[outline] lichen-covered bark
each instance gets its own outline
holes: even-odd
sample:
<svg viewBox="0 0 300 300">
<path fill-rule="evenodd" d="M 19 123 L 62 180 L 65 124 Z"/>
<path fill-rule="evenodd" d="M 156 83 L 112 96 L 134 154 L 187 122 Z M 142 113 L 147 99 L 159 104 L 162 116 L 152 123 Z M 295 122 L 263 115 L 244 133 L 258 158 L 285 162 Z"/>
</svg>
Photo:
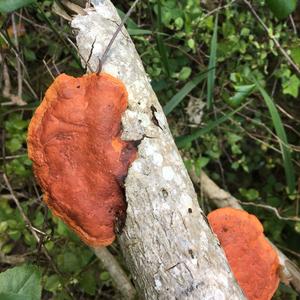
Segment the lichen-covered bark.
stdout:
<svg viewBox="0 0 300 300">
<path fill-rule="evenodd" d="M 122 121 L 124 129 L 122 138 L 128 140 L 137 140 L 142 139 L 139 149 L 139 157 L 134 162 L 129 171 L 126 181 L 126 197 L 128 204 L 126 225 L 119 239 L 124 256 L 141 296 L 146 299 L 245 299 L 230 270 L 223 252 L 208 225 L 205 217 L 198 205 L 197 198 L 193 187 L 169 130 L 167 122 L 157 98 L 152 89 L 139 57 L 132 42 L 124 28 L 119 34 L 113 46 L 103 67 L 104 71 L 122 80 L 128 90 L 128 109 L 123 116 Z M 121 20 L 110 0 L 92 0 L 95 8 L 88 11 L 88 15 L 75 17 L 72 23 L 72 27 L 78 29 L 77 40 L 80 54 L 86 61 L 91 51 L 93 42 L 95 42 L 90 62 L 92 69 L 96 70 L 99 59 Z"/>
</svg>

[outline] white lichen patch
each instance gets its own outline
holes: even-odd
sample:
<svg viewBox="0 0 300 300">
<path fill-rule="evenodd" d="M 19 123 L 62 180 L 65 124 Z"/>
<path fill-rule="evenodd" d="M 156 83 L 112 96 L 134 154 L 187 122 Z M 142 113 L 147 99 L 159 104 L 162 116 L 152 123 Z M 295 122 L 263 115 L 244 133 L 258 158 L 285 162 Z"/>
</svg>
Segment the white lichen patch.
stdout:
<svg viewBox="0 0 300 300">
<path fill-rule="evenodd" d="M 175 176 L 175 174 L 172 167 L 170 166 L 165 166 L 164 168 L 163 166 L 162 173 L 163 177 L 166 181 L 170 181 L 173 180 L 174 176 Z"/>
<path fill-rule="evenodd" d="M 161 112 L 156 112 L 155 115 L 156 119 L 157 119 L 161 127 L 162 126 L 166 126 L 167 124 L 165 115 Z"/>
<path fill-rule="evenodd" d="M 191 218 L 192 216 L 189 211 L 192 210 L 192 213 L 195 209 L 195 205 L 192 198 L 191 199 L 190 195 L 183 193 L 185 194 L 181 194 L 180 198 L 178 199 L 178 203 L 177 203 L 181 217 L 187 218 L 185 217 Z"/>
<path fill-rule="evenodd" d="M 217 300 L 215 299 L 221 300 L 225 300 L 229 298 L 226 298 L 225 294 L 220 290 L 215 290 L 213 296 L 209 298 L 206 299 L 211 300 Z"/>
<path fill-rule="evenodd" d="M 154 216 L 155 215 L 159 216 L 160 215 L 162 211 L 166 211 L 170 210 L 170 206 L 167 202 L 159 203 L 161 202 L 157 203 L 159 202 L 155 202 L 152 204 Z"/>
<path fill-rule="evenodd" d="M 107 65 L 105 69 L 105 72 L 114 76 L 117 78 L 120 78 L 120 72 L 118 67 L 113 65 Z"/>
<path fill-rule="evenodd" d="M 155 289 L 159 291 L 161 289 L 162 285 L 162 283 L 158 275 L 154 275 L 154 285 Z"/>
<path fill-rule="evenodd" d="M 181 186 L 185 184 L 184 183 L 181 176 L 177 174 L 176 175 L 174 179 L 177 185 Z"/>
<path fill-rule="evenodd" d="M 224 275 L 222 274 L 224 273 L 220 274 L 219 279 L 218 277 L 218 282 L 223 285 L 223 288 L 226 289 L 228 288 L 228 277 Z"/>
<path fill-rule="evenodd" d="M 149 139 L 145 145 L 145 149 L 144 150 L 145 154 L 149 157 L 149 156 L 153 156 L 158 150 L 156 145 L 150 142 L 153 142 L 149 140 L 151 139 Z"/>
<path fill-rule="evenodd" d="M 182 194 L 180 198 L 180 201 L 181 207 L 188 208 L 192 207 L 193 205 L 193 201 L 191 197 L 189 196 L 191 195 L 186 194 Z"/>
<path fill-rule="evenodd" d="M 202 244 L 206 244 L 208 243 L 208 239 L 206 233 L 203 231 L 199 233 L 199 240 L 200 244 L 204 245 Z"/>
<path fill-rule="evenodd" d="M 139 121 L 141 126 L 146 127 L 150 126 L 151 125 L 151 121 L 148 115 L 147 115 L 143 113 L 139 113 L 138 118 Z"/>
<path fill-rule="evenodd" d="M 142 173 L 142 167 L 143 167 L 141 162 L 137 161 L 134 161 L 131 166 L 131 168 L 134 172 L 141 173 Z"/>
<path fill-rule="evenodd" d="M 159 153 L 154 153 L 153 156 L 153 160 L 152 160 L 155 165 L 157 166 L 161 166 L 163 162 L 163 158 L 161 154 Z"/>
</svg>

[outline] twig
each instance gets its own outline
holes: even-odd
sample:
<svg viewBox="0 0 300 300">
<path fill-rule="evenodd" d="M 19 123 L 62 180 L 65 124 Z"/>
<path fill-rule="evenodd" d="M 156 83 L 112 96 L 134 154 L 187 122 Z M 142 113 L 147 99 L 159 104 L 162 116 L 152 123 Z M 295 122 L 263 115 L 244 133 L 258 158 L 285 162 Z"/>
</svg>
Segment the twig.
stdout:
<svg viewBox="0 0 300 300">
<path fill-rule="evenodd" d="M 15 47 L 10 47 L 10 45 L 4 34 L 0 31 L 0 37 L 2 38 L 9 48 L 10 51 L 14 53 L 17 58 L 17 59 L 21 65 L 22 65 L 26 75 L 26 76 L 30 77 L 29 76 L 26 70 L 25 66 L 23 62 L 19 56 L 18 52 L 13 48 Z M 38 98 L 37 94 L 35 92 L 28 81 L 23 77 L 24 82 L 32 94 L 35 98 Z M 19 100 L 21 104 L 16 103 L 19 105 L 20 105 L 28 104 L 21 99 L 14 99 L 14 101 Z M 0 55 L 0 62 L 2 62 L 2 59 L 4 64 L 4 58 L 2 58 L 1 53 Z M 18 97 L 14 95 L 12 95 L 15 97 Z M 8 98 L 11 96 L 7 96 Z M 6 68 L 7 70 L 7 65 Z M 8 72 L 7 73 L 8 75 Z"/>
<path fill-rule="evenodd" d="M 116 38 L 118 34 L 121 30 L 123 26 L 124 25 L 131 14 L 134 8 L 137 4 L 139 1 L 140 0 L 135 0 L 135 2 L 133 3 L 128 11 L 122 20 L 120 25 L 119 25 L 117 29 L 114 33 L 110 41 L 103 54 L 99 63 L 99 67 L 97 71 L 97 73 L 100 73 L 103 65 L 107 57 L 108 53 Z"/>
<path fill-rule="evenodd" d="M 46 59 L 43 59 L 43 63 L 45 66 L 48 72 L 49 73 L 53 80 L 55 80 L 55 76 L 53 74 L 46 61 L 44 60 Z"/>
<path fill-rule="evenodd" d="M 198 20 L 197 25 L 198 25 L 204 20 L 210 16 L 222 10 L 228 8 L 226 7 L 230 7 L 233 3 L 237 1 L 238 0 L 232 0 L 232 1 L 222 6 L 219 6 L 213 9 L 206 14 Z M 197 26 L 199 30 L 200 27 L 201 26 Z"/>
<path fill-rule="evenodd" d="M 278 219 L 283 220 L 289 221 L 300 222 L 300 218 L 295 216 L 296 217 L 282 217 L 279 213 L 277 209 L 271 206 L 257 203 L 251 202 L 245 202 L 238 200 L 242 205 L 254 206 L 266 209 L 266 210 L 270 210 L 270 211 L 274 212 L 274 213 Z"/>
<path fill-rule="evenodd" d="M 38 28 L 46 31 L 52 32 L 50 28 L 36 23 L 28 18 L 27 18 L 21 14 L 17 12 L 15 12 L 15 16 L 16 15 L 21 19 Z"/>
<path fill-rule="evenodd" d="M 18 90 L 17 94 L 20 99 L 22 99 L 22 73 L 20 61 L 17 58 L 16 60 L 17 72 Z M 17 28 L 15 20 L 15 15 L 13 12 L 11 16 L 12 20 L 12 25 L 14 37 L 15 42 L 15 46 L 18 52 L 19 50 L 18 35 Z"/>
<path fill-rule="evenodd" d="M 279 248 L 290 253 L 295 256 L 299 258 L 300 260 L 300 253 L 297 252 L 283 246 L 279 245 L 278 244 L 278 248 Z"/>
<path fill-rule="evenodd" d="M 113 281 L 114 281 L 116 287 L 126 300 L 130 300 L 135 299 L 136 291 L 131 282 L 124 271 L 121 267 L 118 262 L 115 258 L 109 251 L 106 247 L 97 247 L 99 248 L 94 248 L 94 251 L 96 255 L 102 263 L 105 269 L 107 269 L 111 276 Z"/>
<path fill-rule="evenodd" d="M 0 53 L 0 62 L 4 63 L 3 64 L 3 76 L 4 86 L 2 92 L 3 96 L 7 98 L 9 98 L 10 94 L 11 87 L 10 76 L 9 78 L 8 68 L 6 63 Z"/>
<path fill-rule="evenodd" d="M 269 38 L 273 41 L 276 46 L 280 51 L 290 65 L 291 65 L 298 75 L 300 75 L 300 70 L 293 60 L 288 54 L 282 47 L 278 41 L 273 34 L 270 33 L 268 28 L 266 25 L 256 12 L 254 8 L 249 1 L 245 0 L 242 1 L 249 7 L 249 8 L 254 16 L 257 20 L 262 26 L 268 35 Z"/>
<path fill-rule="evenodd" d="M 4 160 L 3 159 L 7 160 L 14 159 L 22 157 L 26 157 L 28 155 L 26 154 L 21 154 L 17 155 L 13 155 L 4 157 L 6 158 L 0 157 L 0 160 Z"/>
<path fill-rule="evenodd" d="M 20 264 L 26 261 L 25 257 L 22 255 L 6 255 L 0 252 L 0 263 L 14 265 Z"/>
<path fill-rule="evenodd" d="M 194 170 L 190 170 L 189 173 L 192 180 L 195 185 L 200 187 L 200 189 L 204 196 L 208 198 L 212 203 L 218 207 L 231 207 L 239 209 L 243 209 L 241 205 L 239 200 L 226 191 L 222 189 L 213 181 L 209 178 L 202 169 L 200 176 L 197 176 Z M 290 284 L 299 294 L 300 292 L 300 269 L 292 262 L 270 241 L 269 241 L 278 254 L 280 264 L 282 269 L 280 273 L 280 277 L 281 281 L 288 285 Z"/>
<path fill-rule="evenodd" d="M 28 104 L 26 102 L 22 100 L 22 98 L 17 95 L 15 95 L 11 94 L 11 83 L 10 79 L 7 65 L 4 59 L 0 53 L 0 62 L 2 62 L 3 66 L 3 76 L 4 86 L 2 92 L 2 93 L 5 98 L 9 98 L 11 101 L 12 102 L 4 103 L 4 102 L 0 105 L 4 105 L 6 104 L 10 105 L 10 104 L 14 105 L 18 105 L 20 106 Z"/>
<path fill-rule="evenodd" d="M 293 18 L 291 14 L 289 17 L 289 18 L 291 22 L 292 27 L 295 35 L 297 35 L 297 28 Z"/>
<path fill-rule="evenodd" d="M 86 60 L 81 54 L 78 49 L 78 48 L 71 39 L 67 37 L 67 40 L 76 51 L 79 56 L 84 62 L 86 64 L 85 68 L 88 68 L 91 73 L 94 71 L 92 69 L 89 62 L 89 58 Z M 92 55 L 93 48 L 93 44 L 91 50 L 90 54 L 91 53 Z"/>
</svg>

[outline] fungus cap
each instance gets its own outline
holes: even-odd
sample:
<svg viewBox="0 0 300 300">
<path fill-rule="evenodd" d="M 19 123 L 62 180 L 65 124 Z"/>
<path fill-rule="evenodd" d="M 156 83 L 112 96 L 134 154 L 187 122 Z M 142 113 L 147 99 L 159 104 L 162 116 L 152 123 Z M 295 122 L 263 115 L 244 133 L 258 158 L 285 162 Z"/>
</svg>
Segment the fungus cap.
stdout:
<svg viewBox="0 0 300 300">
<path fill-rule="evenodd" d="M 127 106 L 127 91 L 122 82 L 108 74 L 102 73 L 98 75 L 93 73 L 79 78 L 75 78 L 64 74 L 59 75 L 48 89 L 42 102 L 35 112 L 29 126 L 27 139 L 29 156 L 32 161 L 35 175 L 44 193 L 43 199 L 55 215 L 59 217 L 73 229 L 84 242 L 92 246 L 105 246 L 111 244 L 115 238 L 115 224 L 125 221 L 126 211 L 126 205 L 121 185 L 128 171 L 129 166 L 136 157 L 137 151 L 134 143 L 121 140 L 121 117 Z"/>
<path fill-rule="evenodd" d="M 242 210 L 227 207 L 218 209 L 208 214 L 208 220 L 212 229 L 217 236 L 225 252 L 227 259 L 235 277 L 249 300 L 267 300 L 271 299 L 277 288 L 279 283 L 279 273 L 278 275 L 279 261 L 278 256 L 276 252 L 272 247 L 263 234 L 263 227 L 259 220 L 254 216 Z"/>
</svg>

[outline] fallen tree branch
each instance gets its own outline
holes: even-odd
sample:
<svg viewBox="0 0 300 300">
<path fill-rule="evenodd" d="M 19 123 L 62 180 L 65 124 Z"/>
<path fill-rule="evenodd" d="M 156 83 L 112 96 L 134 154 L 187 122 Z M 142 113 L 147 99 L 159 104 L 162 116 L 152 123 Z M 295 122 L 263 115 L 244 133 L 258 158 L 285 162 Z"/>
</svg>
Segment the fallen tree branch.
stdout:
<svg viewBox="0 0 300 300">
<path fill-rule="evenodd" d="M 192 180 L 194 184 L 200 188 L 203 195 L 217 207 L 219 208 L 226 207 L 231 207 L 239 209 L 243 209 L 240 204 L 241 202 L 229 193 L 219 187 L 215 182 L 210 179 L 204 171 L 201 171 L 200 177 L 199 175 L 198 177 L 192 169 L 189 173 Z M 282 282 L 293 287 L 296 291 L 300 293 L 300 272 L 299 268 L 282 253 L 275 245 L 270 242 L 278 254 L 281 267 L 280 277 Z"/>
<path fill-rule="evenodd" d="M 25 262 L 26 260 L 25 256 L 21 255 L 6 255 L 0 252 L 0 263 L 4 264 L 17 265 Z"/>
<path fill-rule="evenodd" d="M 96 255 L 99 259 L 104 267 L 110 274 L 112 279 L 115 284 L 116 289 L 120 292 L 124 299 L 129 300 L 135 299 L 136 293 L 136 291 L 125 272 L 117 261 L 116 259 L 109 251 L 106 247 L 99 247 L 95 249 L 94 250 L 94 251 Z"/>
<path fill-rule="evenodd" d="M 126 225 L 119 238 L 119 242 L 126 262 L 131 273 L 140 296 L 145 299 L 245 299 L 230 270 L 223 251 L 207 223 L 206 219 L 197 202 L 197 196 L 172 137 L 164 114 L 142 65 L 140 58 L 126 30 L 123 28 L 114 43 L 103 66 L 103 71 L 112 75 L 123 81 L 127 89 L 129 106 L 122 119 L 123 129 L 122 138 L 126 140 L 140 140 L 139 154 L 129 171 L 125 184 L 126 192 L 126 199 L 128 203 Z M 98 63 L 121 21 L 115 8 L 109 0 L 92 0 L 94 8 L 87 10 L 88 15 L 75 17 L 72 22 L 72 27 L 78 32 L 77 43 L 84 64 L 93 49 L 90 61 L 92 70 L 97 70 Z"/>
</svg>

